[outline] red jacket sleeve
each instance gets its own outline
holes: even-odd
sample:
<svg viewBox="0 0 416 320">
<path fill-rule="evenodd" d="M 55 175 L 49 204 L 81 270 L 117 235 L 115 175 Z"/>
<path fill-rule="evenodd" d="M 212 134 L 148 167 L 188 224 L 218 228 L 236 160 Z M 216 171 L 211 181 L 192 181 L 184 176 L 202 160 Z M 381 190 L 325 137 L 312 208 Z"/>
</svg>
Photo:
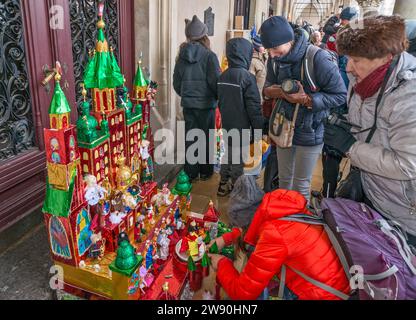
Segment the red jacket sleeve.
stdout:
<svg viewBox="0 0 416 320">
<path fill-rule="evenodd" d="M 224 234 L 222 237 L 225 243 L 226 248 L 227 247 L 232 245 L 238 240 L 241 235 L 241 231 L 237 228 L 234 228 L 231 232 Z"/>
<path fill-rule="evenodd" d="M 262 231 L 258 243 L 247 264 L 240 275 L 234 267 L 232 261 L 226 258 L 221 260 L 218 265 L 217 279 L 218 283 L 222 286 L 229 297 L 233 300 L 254 300 L 258 298 L 267 286 L 274 275 L 280 273 L 280 269 L 286 259 L 288 252 L 283 240 L 276 227 L 269 223 Z"/>
</svg>

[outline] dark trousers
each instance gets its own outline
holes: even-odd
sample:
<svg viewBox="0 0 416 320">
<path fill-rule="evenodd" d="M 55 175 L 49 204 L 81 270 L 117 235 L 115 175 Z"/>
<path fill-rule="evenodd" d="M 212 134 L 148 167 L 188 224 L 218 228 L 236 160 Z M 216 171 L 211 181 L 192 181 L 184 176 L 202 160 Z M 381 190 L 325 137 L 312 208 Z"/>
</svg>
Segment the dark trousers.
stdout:
<svg viewBox="0 0 416 320">
<path fill-rule="evenodd" d="M 221 183 L 227 183 L 231 179 L 233 186 L 239 178 L 244 175 L 244 165 L 241 153 L 242 148 L 234 148 L 226 144 L 225 147 L 225 152 L 224 156 L 222 160 L 220 173 L 221 179 Z M 233 163 L 233 157 L 238 159 L 240 159 L 235 163 Z M 236 153 L 239 153 L 237 158 Z"/>
<path fill-rule="evenodd" d="M 272 146 L 270 155 L 268 157 L 266 164 L 264 176 L 264 191 L 265 193 L 269 193 L 279 188 L 279 176 L 278 169 L 277 150 L 276 146 Z"/>
<path fill-rule="evenodd" d="M 334 198 L 337 187 L 339 182 L 340 172 L 340 165 L 343 157 L 339 156 L 333 155 L 325 151 L 325 147 L 322 158 L 323 168 L 323 196 L 327 198 Z"/>
<path fill-rule="evenodd" d="M 211 152 L 212 156 L 210 158 L 210 149 L 215 149 L 215 140 L 209 142 L 209 131 L 215 129 L 215 109 L 202 110 L 198 109 L 188 109 L 186 107 L 183 111 L 185 122 L 185 127 L 186 135 L 193 129 L 199 129 L 203 131 L 205 136 L 206 152 L 206 156 L 204 160 L 200 159 L 197 164 L 190 164 L 186 158 L 185 163 L 185 171 L 190 178 L 193 179 L 198 178 L 199 175 L 209 176 L 213 175 L 214 169 L 214 152 Z M 196 138 L 192 141 L 185 141 L 186 153 L 190 147 L 195 144 L 198 138 Z M 194 155 L 199 159 L 199 153 Z"/>
</svg>

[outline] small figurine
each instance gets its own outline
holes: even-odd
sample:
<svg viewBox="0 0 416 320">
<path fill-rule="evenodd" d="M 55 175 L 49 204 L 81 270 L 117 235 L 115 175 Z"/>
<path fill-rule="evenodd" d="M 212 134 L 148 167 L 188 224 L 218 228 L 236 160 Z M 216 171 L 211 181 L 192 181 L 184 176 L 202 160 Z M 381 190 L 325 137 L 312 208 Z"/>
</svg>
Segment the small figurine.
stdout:
<svg viewBox="0 0 416 320">
<path fill-rule="evenodd" d="M 105 189 L 98 185 L 96 177 L 91 175 L 87 175 L 84 180 L 85 180 L 87 187 L 86 185 L 85 192 L 85 198 L 89 205 L 93 206 L 97 205 L 100 201 L 104 199 L 106 193 Z"/>
<path fill-rule="evenodd" d="M 145 260 L 146 262 L 146 269 L 148 270 L 152 267 L 153 263 L 154 248 L 150 241 L 148 240 L 146 245 L 147 247 L 147 251 Z"/>
<path fill-rule="evenodd" d="M 168 234 L 166 231 L 162 231 L 161 236 L 161 237 L 158 243 L 160 247 L 160 259 L 164 261 L 165 261 L 168 259 L 169 255 L 169 251 L 170 239 L 168 238 Z"/>
<path fill-rule="evenodd" d="M 144 183 L 149 182 L 153 180 L 153 161 L 149 153 L 148 149 L 150 145 L 150 142 L 146 140 L 143 140 L 141 145 L 140 152 L 142 159 L 142 166 L 141 182 Z"/>
<path fill-rule="evenodd" d="M 178 207 L 175 212 L 174 216 L 175 222 L 175 224 L 177 220 L 181 218 L 181 215 L 179 207 Z"/>
<path fill-rule="evenodd" d="M 137 239 L 141 239 L 138 241 L 135 242 L 141 242 L 141 240 L 142 236 L 146 235 L 145 222 L 144 224 L 145 216 L 141 215 L 137 218 L 137 222 L 136 222 L 134 231 L 135 235 L 135 241 L 137 235 Z"/>
<path fill-rule="evenodd" d="M 206 246 L 204 242 L 204 239 L 202 237 L 198 237 L 197 239 L 198 249 L 198 253 L 199 257 L 203 257 L 206 251 Z"/>
<path fill-rule="evenodd" d="M 105 239 L 102 238 L 101 232 L 97 234 L 93 234 L 91 237 L 92 245 L 89 252 L 89 257 L 93 259 L 98 259 L 100 262 L 104 256 L 105 252 Z"/>
<path fill-rule="evenodd" d="M 140 222 L 136 222 L 134 230 L 134 239 L 136 243 L 138 243 L 142 242 L 141 235 L 142 237 L 142 233 L 141 224 Z"/>
<path fill-rule="evenodd" d="M 140 284 L 139 286 L 143 294 L 145 293 L 144 288 L 145 290 L 146 286 L 145 278 L 147 274 L 147 270 L 143 265 L 139 270 Z"/>
<path fill-rule="evenodd" d="M 199 229 L 197 224 L 194 219 L 190 224 L 188 228 L 188 232 L 191 233 L 198 233 L 199 231 Z"/>
<path fill-rule="evenodd" d="M 164 218 L 163 216 L 161 223 L 161 227 L 162 229 L 166 229 L 167 225 L 165 216 Z"/>
<path fill-rule="evenodd" d="M 155 205 L 154 208 L 155 215 L 157 218 L 160 214 L 160 211 L 159 206 Z"/>
<path fill-rule="evenodd" d="M 193 195 L 189 194 L 188 195 L 186 199 L 186 210 L 189 211 L 191 210 L 192 196 Z"/>
<path fill-rule="evenodd" d="M 149 102 L 150 106 L 154 107 L 155 105 L 155 97 L 157 93 L 158 85 L 156 82 L 152 81 L 151 81 L 148 87 L 147 94 L 146 93 L 146 98 Z"/>
<path fill-rule="evenodd" d="M 117 191 L 113 194 L 111 202 L 112 207 L 112 211 L 116 211 L 123 212 L 125 209 L 123 202 L 123 193 L 119 191 Z"/>
<path fill-rule="evenodd" d="M 184 229 L 185 227 L 185 225 L 181 217 L 179 217 L 176 221 L 175 219 L 175 224 L 174 224 L 176 228 L 177 231 L 180 231 Z"/>
<path fill-rule="evenodd" d="M 211 239 L 216 239 L 218 236 L 218 223 L 213 223 L 211 226 L 210 231 L 209 231 Z"/>
<path fill-rule="evenodd" d="M 167 184 L 166 183 L 163 187 L 162 191 L 161 191 L 152 197 L 151 202 L 160 207 L 161 206 L 169 207 L 172 203 L 170 200 L 171 193 L 167 186 L 169 185 Z"/>
<path fill-rule="evenodd" d="M 154 219 L 154 212 L 153 207 L 150 203 L 150 206 L 146 209 L 147 213 L 147 216 L 149 221 L 151 225 L 153 225 L 157 222 Z"/>
<path fill-rule="evenodd" d="M 128 191 L 136 200 L 137 203 L 141 201 L 142 200 L 141 196 L 142 190 L 140 186 L 140 185 L 136 184 L 138 185 L 134 185 L 129 188 Z"/>
<path fill-rule="evenodd" d="M 123 196 L 123 202 L 125 207 L 131 209 L 137 208 L 136 207 L 137 205 L 137 201 L 132 194 L 128 193 L 124 193 Z"/>
<path fill-rule="evenodd" d="M 112 213 L 111 214 L 109 219 L 110 221 L 113 225 L 119 225 L 126 216 L 126 214 L 125 213 L 121 213 L 118 211 L 116 211 Z"/>
<path fill-rule="evenodd" d="M 111 201 L 105 200 L 104 199 L 103 208 L 102 214 L 105 216 L 107 216 L 110 212 L 111 205 L 110 202 Z"/>
<path fill-rule="evenodd" d="M 170 216 L 168 216 L 166 220 L 166 226 L 169 227 L 172 225 L 172 220 Z"/>
</svg>

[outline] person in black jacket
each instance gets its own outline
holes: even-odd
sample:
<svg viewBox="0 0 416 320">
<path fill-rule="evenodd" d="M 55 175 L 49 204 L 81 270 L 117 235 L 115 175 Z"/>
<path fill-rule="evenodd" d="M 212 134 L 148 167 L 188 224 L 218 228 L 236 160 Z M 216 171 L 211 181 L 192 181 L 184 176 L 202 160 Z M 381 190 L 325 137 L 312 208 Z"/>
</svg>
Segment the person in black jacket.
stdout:
<svg viewBox="0 0 416 320">
<path fill-rule="evenodd" d="M 186 159 L 185 167 L 185 171 L 192 181 L 199 178 L 204 181 L 209 179 L 213 174 L 214 167 L 213 164 L 214 160 L 210 156 L 210 149 L 214 147 L 215 141 L 209 141 L 209 131 L 215 129 L 215 111 L 217 107 L 217 82 L 221 71 L 218 59 L 215 53 L 210 50 L 210 41 L 208 37 L 208 27 L 197 18 L 195 15 L 192 20 L 186 20 L 186 32 L 187 42 L 181 45 L 178 59 L 174 70 L 173 81 L 173 85 L 176 92 L 181 98 L 181 105 L 183 108 L 186 134 L 194 129 L 199 129 L 204 132 L 206 140 L 206 157 L 201 159 L 202 155 L 196 154 L 198 160 L 197 164 L 190 163 L 190 159 Z M 187 151 L 197 140 L 187 141 L 185 145 Z"/>
<path fill-rule="evenodd" d="M 352 19 L 358 16 L 358 11 L 353 7 L 347 7 L 342 10 L 341 14 L 332 16 L 326 23 L 323 29 L 323 30 L 325 34 L 322 41 L 322 42 L 325 46 L 329 40 L 330 41 L 331 36 L 332 36 L 337 33 L 339 29 L 343 26 L 348 25 Z"/>
<path fill-rule="evenodd" d="M 234 184 L 240 176 L 244 175 L 244 159 L 243 152 L 248 151 L 249 144 L 261 140 L 263 131 L 264 123 L 261 107 L 261 100 L 255 77 L 249 71 L 253 55 L 253 46 L 251 42 L 243 38 L 236 38 L 230 40 L 227 44 L 226 51 L 229 67 L 220 77 L 218 83 L 218 96 L 223 125 L 223 128 L 227 134 L 232 130 L 239 132 L 239 144 L 232 140 L 225 138 L 225 146 L 226 150 L 224 158 L 224 162 L 221 166 L 221 180 L 218 192 L 218 196 L 224 197 L 231 193 Z M 237 164 L 233 159 L 238 159 Z"/>
</svg>

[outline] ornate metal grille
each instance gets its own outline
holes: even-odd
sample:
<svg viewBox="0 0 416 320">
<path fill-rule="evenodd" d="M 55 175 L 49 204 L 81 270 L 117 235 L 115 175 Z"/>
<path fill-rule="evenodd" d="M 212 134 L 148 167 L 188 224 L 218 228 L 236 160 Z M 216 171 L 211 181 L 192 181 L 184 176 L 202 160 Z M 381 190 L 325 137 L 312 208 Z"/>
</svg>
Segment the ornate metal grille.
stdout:
<svg viewBox="0 0 416 320">
<path fill-rule="evenodd" d="M 25 151 L 34 146 L 35 142 L 34 127 L 29 90 L 29 83 L 27 71 L 24 43 L 24 33 L 22 21 L 20 0 L 0 1 L 0 163 L 5 160 L 13 157 Z"/>
<path fill-rule="evenodd" d="M 73 49 L 74 68 L 77 98 L 78 111 L 82 102 L 82 97 L 79 93 L 80 89 L 80 85 L 83 81 L 83 76 L 86 65 L 88 61 L 89 51 L 95 48 L 96 36 L 97 29 L 96 24 L 98 20 L 97 15 L 97 0 L 70 0 L 70 11 L 71 29 Z M 114 52 L 117 58 L 119 57 L 118 45 L 119 41 L 118 15 L 117 4 L 117 0 L 105 0 L 105 10 L 104 17 L 106 25 L 105 31 L 109 45 L 114 48 Z"/>
</svg>

